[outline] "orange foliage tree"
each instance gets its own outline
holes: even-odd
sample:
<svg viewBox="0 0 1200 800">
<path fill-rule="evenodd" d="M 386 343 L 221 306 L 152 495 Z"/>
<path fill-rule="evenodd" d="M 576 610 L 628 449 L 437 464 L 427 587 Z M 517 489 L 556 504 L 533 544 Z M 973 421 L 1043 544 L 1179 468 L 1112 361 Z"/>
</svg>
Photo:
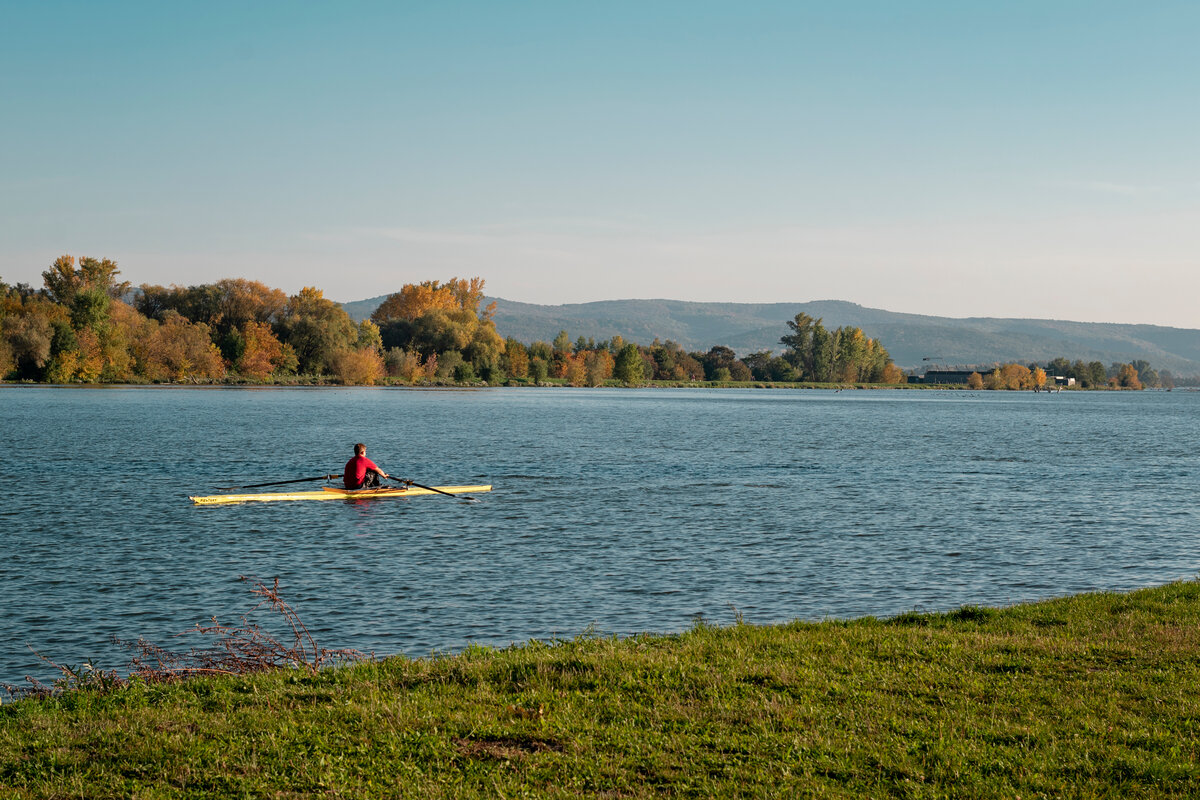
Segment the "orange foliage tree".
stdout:
<svg viewBox="0 0 1200 800">
<path fill-rule="evenodd" d="M 561 365 L 561 376 L 572 386 L 583 386 L 588 384 L 588 375 L 585 357 L 583 353 L 577 354 L 564 355 Z"/>
<path fill-rule="evenodd" d="M 191 381 L 220 379 L 224 374 L 224 363 L 218 348 L 212 343 L 208 326 L 202 323 L 192 323 L 178 313 L 168 311 L 161 323 L 152 322 L 149 335 L 135 346 L 135 355 L 141 375 L 152 381 Z"/>
<path fill-rule="evenodd" d="M 244 377 L 259 380 L 264 380 L 274 373 L 283 361 L 284 355 L 284 346 L 275 335 L 270 325 L 264 322 L 246 321 L 238 332 L 241 339 L 244 344 L 241 356 L 236 363 L 237 372 Z"/>
<path fill-rule="evenodd" d="M 1122 364 L 1117 375 L 1113 380 L 1113 385 L 1119 388 L 1125 388 L 1137 390 L 1142 390 L 1144 386 L 1139 377 L 1138 371 L 1130 364 Z"/>
</svg>

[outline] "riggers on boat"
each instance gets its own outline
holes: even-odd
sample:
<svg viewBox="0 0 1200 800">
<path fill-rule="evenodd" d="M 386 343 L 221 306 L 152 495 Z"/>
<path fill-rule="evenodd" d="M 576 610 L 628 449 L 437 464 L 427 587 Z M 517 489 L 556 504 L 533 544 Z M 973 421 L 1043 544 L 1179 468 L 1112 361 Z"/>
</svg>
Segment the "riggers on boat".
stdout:
<svg viewBox="0 0 1200 800">
<path fill-rule="evenodd" d="M 475 486 L 407 487 L 387 487 L 368 489 L 349 490 L 337 487 L 325 487 L 320 491 L 282 492 L 250 494 L 234 494 L 188 497 L 197 505 L 211 505 L 266 501 L 331 500 L 352 500 L 422 496 L 442 493 L 455 495 L 488 492 L 492 490 L 492 485 L 473 485 Z"/>
</svg>

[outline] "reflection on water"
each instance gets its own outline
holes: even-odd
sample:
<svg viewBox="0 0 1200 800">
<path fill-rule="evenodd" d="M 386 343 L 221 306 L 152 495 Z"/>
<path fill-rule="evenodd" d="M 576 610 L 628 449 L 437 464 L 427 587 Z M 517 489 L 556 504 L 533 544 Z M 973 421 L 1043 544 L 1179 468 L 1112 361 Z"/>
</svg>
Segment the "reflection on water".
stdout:
<svg viewBox="0 0 1200 800">
<path fill-rule="evenodd" d="M 323 645 L 410 655 L 580 633 L 589 626 L 615 633 L 682 630 L 698 615 L 723 623 L 739 611 L 751 623 L 1006 603 L 1092 589 L 1126 589 L 1195 575 L 1197 461 L 1194 440 L 1200 396 L 1184 392 L 1033 394 L 881 391 L 504 389 L 458 392 L 369 389 L 68 389 L 0 387 L 3 558 L 0 565 L 0 683 L 47 672 L 26 645 L 61 662 L 121 666 L 124 655 L 108 641 L 111 635 L 162 640 L 214 615 L 234 620 L 253 604 L 237 576 L 274 577 Z M 185 497 L 220 486 L 339 471 L 358 440 L 385 470 L 425 483 L 493 483 L 497 489 L 474 504 L 438 496 L 392 500 L 193 507 Z"/>
</svg>

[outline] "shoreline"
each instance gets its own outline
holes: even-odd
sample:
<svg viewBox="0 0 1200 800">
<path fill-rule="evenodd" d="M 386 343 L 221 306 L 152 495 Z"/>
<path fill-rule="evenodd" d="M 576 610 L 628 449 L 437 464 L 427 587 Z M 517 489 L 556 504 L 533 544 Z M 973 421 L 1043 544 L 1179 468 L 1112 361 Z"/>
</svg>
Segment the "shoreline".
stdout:
<svg viewBox="0 0 1200 800">
<path fill-rule="evenodd" d="M 700 621 L 685 633 L 617 638 L 585 635 L 554 643 L 532 642 L 500 649 L 475 646 L 453 656 L 419 659 L 393 657 L 315 672 L 292 669 L 134 685 L 115 691 L 92 689 L 0 705 L 0 783 L 18 797 L 91 796 L 312 795 L 356 797 L 433 796 L 790 796 L 826 793 L 835 796 L 1184 796 L 1200 781 L 1200 658 L 1200 584 L 1192 580 L 1124 593 L 1095 592 L 997 608 L 965 606 L 954 611 L 765 626 L 742 623 L 719 628 Z"/>
<path fill-rule="evenodd" d="M 517 389 L 705 389 L 819 390 L 836 392 L 845 391 L 901 390 L 906 391 L 966 391 L 974 393 L 1016 393 L 1055 394 L 1079 392 L 1121 392 L 1136 391 L 1147 392 L 1198 391 L 1200 387 L 1178 386 L 1173 389 L 1133 389 L 1125 387 L 1075 387 L 1058 390 L 1010 389 L 973 389 L 964 384 L 826 384 L 751 381 L 743 382 L 695 382 L 659 381 L 628 385 L 613 381 L 593 386 L 574 386 L 562 381 L 535 384 L 508 382 L 493 385 L 485 383 L 447 383 L 415 384 L 400 382 L 386 382 L 374 384 L 346 384 L 314 380 L 310 382 L 287 382 L 265 383 L 239 382 L 151 383 L 43 383 L 28 381 L 0 381 L 0 387 L 83 389 L 145 388 L 152 389 L 351 389 L 464 390 Z"/>
</svg>

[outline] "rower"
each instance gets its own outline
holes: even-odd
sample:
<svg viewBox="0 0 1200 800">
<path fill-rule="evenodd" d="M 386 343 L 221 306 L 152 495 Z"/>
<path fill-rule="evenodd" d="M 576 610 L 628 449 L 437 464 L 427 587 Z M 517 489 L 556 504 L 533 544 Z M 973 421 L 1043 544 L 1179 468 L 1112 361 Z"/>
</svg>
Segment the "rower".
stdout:
<svg viewBox="0 0 1200 800">
<path fill-rule="evenodd" d="M 380 488 L 380 478 L 386 479 L 391 477 L 366 456 L 366 445 L 358 442 L 354 447 L 354 457 L 349 460 L 345 466 L 343 478 L 345 489 Z"/>
</svg>

